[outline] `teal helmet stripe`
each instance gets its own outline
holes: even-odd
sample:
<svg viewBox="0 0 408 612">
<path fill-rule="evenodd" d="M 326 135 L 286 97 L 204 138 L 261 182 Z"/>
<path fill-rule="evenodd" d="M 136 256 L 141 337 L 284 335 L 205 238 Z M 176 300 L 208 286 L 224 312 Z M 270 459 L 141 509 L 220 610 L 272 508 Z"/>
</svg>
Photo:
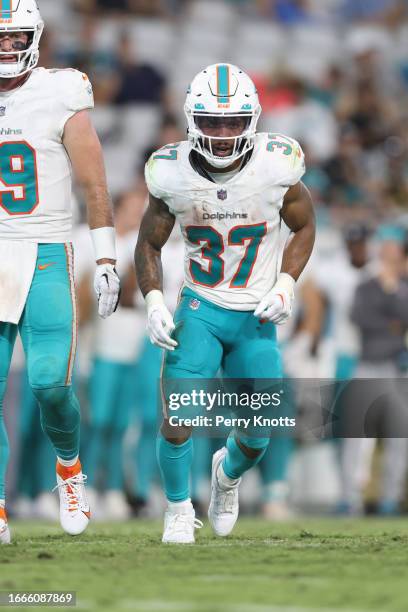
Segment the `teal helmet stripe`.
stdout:
<svg viewBox="0 0 408 612">
<path fill-rule="evenodd" d="M 11 19 L 11 0 L 1 0 L 1 4 L 0 19 Z"/>
<path fill-rule="evenodd" d="M 11 7 L 12 0 L 2 0 L 1 3 L 1 19 L 11 19 L 12 5 Z"/>
<path fill-rule="evenodd" d="M 218 103 L 225 104 L 229 102 L 230 89 L 229 86 L 229 66 L 225 65 L 217 65 L 217 89 Z"/>
</svg>

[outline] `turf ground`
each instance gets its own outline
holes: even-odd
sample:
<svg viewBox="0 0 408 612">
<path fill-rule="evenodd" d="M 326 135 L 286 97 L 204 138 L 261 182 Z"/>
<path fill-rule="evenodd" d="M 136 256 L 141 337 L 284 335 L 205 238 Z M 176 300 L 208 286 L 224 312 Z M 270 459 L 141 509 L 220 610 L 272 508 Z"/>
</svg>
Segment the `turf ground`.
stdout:
<svg viewBox="0 0 408 612">
<path fill-rule="evenodd" d="M 198 533 L 196 546 L 160 545 L 161 524 L 154 522 L 132 522 L 115 525 L 95 524 L 82 536 L 75 538 L 63 535 L 58 526 L 23 522 L 12 522 L 14 541 L 12 545 L 0 547 L 0 590 L 76 590 L 78 603 L 75 610 L 167 612 L 300 612 L 313 610 L 362 612 L 367 610 L 408 611 L 408 521 L 403 519 L 393 520 L 302 520 L 286 525 L 271 524 L 260 520 L 240 519 L 233 536 L 225 539 L 215 538 L 207 526 Z"/>
</svg>

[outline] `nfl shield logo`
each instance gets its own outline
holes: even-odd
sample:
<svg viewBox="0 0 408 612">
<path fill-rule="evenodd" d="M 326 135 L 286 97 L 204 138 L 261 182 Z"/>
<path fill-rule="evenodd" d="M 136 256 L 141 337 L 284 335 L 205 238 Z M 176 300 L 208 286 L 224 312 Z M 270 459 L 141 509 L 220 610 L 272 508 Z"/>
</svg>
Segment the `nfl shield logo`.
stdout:
<svg viewBox="0 0 408 612">
<path fill-rule="evenodd" d="M 192 298 L 190 301 L 189 305 L 192 310 L 198 310 L 198 309 L 200 306 L 200 300 L 196 299 L 197 298 Z"/>
<path fill-rule="evenodd" d="M 221 189 L 217 191 L 217 195 L 218 199 L 222 200 L 222 201 L 226 200 L 227 196 L 227 191 L 225 189 Z"/>
<path fill-rule="evenodd" d="M 0 117 L 4 117 L 6 113 L 6 107 L 4 106 L 0 106 Z"/>
</svg>

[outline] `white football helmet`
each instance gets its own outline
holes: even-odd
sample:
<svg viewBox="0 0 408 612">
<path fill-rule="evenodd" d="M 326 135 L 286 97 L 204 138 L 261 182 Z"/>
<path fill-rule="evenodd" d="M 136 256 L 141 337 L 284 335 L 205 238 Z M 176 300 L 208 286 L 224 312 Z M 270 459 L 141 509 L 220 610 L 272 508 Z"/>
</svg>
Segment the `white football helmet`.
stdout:
<svg viewBox="0 0 408 612">
<path fill-rule="evenodd" d="M 194 150 L 207 159 L 212 166 L 222 168 L 230 165 L 253 148 L 257 124 L 261 109 L 255 85 L 248 75 L 239 68 L 231 64 L 213 64 L 196 75 L 188 89 L 184 110 L 187 118 L 188 128 L 188 137 Z M 204 135 L 197 124 L 197 118 L 201 116 L 227 116 L 231 117 L 243 116 L 248 118 L 244 131 L 238 136 L 230 137 L 209 137 Z M 213 153 L 211 143 L 215 140 L 234 140 L 232 154 L 222 157 Z"/>
<path fill-rule="evenodd" d="M 26 32 L 28 36 L 28 43 L 26 48 L 22 50 L 14 50 L 7 52 L 0 51 L 0 57 L 12 55 L 17 56 L 17 61 L 11 62 L 0 62 L 0 78 L 13 78 L 24 75 L 31 70 L 37 65 L 39 57 L 39 44 L 44 26 L 37 4 L 35 0 L 2 0 L 0 7 L 0 34 L 6 32 Z"/>
</svg>

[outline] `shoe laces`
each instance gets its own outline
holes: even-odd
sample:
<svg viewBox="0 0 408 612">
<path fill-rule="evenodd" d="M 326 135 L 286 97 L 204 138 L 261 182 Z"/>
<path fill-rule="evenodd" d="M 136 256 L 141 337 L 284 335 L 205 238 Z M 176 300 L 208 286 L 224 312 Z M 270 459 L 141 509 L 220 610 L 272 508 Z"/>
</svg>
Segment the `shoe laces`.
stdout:
<svg viewBox="0 0 408 612">
<path fill-rule="evenodd" d="M 226 490 L 219 488 L 220 493 L 219 493 L 216 498 L 215 508 L 217 513 L 233 513 L 235 507 L 236 489 L 235 487 L 231 489 Z"/>
<path fill-rule="evenodd" d="M 197 518 L 192 514 L 183 514 L 179 513 L 171 516 L 168 524 L 168 528 L 177 531 L 184 531 L 186 527 L 200 529 L 203 527 L 203 522 Z"/>
<path fill-rule="evenodd" d="M 68 506 L 68 511 L 73 512 L 78 510 L 83 499 L 83 487 L 87 478 L 87 476 L 81 473 L 79 473 L 57 484 L 53 489 L 53 491 L 60 489 Z"/>
</svg>

